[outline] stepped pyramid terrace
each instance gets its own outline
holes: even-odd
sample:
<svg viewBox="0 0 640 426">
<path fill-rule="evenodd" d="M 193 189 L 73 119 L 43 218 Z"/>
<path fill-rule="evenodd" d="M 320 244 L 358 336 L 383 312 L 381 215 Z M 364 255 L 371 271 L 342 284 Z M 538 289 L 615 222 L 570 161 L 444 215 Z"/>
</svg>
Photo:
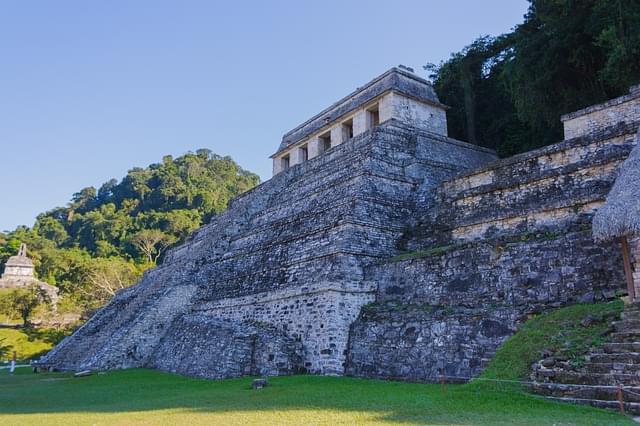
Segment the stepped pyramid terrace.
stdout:
<svg viewBox="0 0 640 426">
<path fill-rule="evenodd" d="M 274 177 L 235 199 L 225 211 L 168 252 L 162 264 L 146 273 L 139 283 L 118 293 L 109 304 L 40 361 L 40 365 L 60 370 L 111 369 L 146 367 L 206 378 L 307 373 L 437 382 L 441 374 L 464 381 L 481 373 L 497 349 L 531 315 L 572 303 L 610 300 L 627 292 L 625 269 L 629 268 L 619 244 L 595 240 L 592 230 L 593 216 L 603 207 L 624 163 L 638 142 L 635 136 L 640 126 L 640 91 L 633 89 L 623 97 L 563 117 L 565 141 L 509 158 L 499 160 L 493 151 L 448 137 L 446 111 L 429 82 L 400 67 L 387 71 L 287 133 L 271 157 Z"/>
</svg>

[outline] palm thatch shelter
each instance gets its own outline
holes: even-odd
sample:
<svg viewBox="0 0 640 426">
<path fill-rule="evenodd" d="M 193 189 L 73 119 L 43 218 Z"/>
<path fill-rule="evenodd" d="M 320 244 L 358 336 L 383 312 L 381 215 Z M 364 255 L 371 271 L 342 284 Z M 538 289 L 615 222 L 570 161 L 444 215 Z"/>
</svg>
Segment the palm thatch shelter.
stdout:
<svg viewBox="0 0 640 426">
<path fill-rule="evenodd" d="M 621 241 L 629 295 L 633 299 L 640 295 L 640 130 L 636 137 L 637 144 L 626 161 L 621 166 L 618 177 L 608 196 L 605 204 L 596 214 L 593 221 L 593 234 L 595 239 L 599 241 L 608 241 L 617 239 Z M 635 263 L 635 273 L 633 267 Z"/>
</svg>

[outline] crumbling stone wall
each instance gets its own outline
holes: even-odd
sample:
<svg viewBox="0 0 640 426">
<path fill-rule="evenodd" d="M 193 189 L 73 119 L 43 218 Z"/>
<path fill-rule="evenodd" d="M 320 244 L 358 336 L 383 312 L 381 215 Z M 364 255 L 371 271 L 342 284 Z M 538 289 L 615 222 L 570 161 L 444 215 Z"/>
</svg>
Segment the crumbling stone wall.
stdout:
<svg viewBox="0 0 640 426">
<path fill-rule="evenodd" d="M 477 374 L 493 356 L 495 350 L 503 340 L 514 332 L 513 326 L 518 320 L 517 312 L 503 307 L 495 308 L 453 308 L 433 306 L 395 304 L 365 307 L 358 322 L 352 328 L 346 374 L 361 377 L 418 381 L 436 381 L 444 374 L 449 382 L 464 382 L 466 377 Z"/>
<path fill-rule="evenodd" d="M 564 135 L 565 139 L 569 139 L 590 134 L 599 131 L 610 126 L 614 123 L 621 122 L 625 122 L 630 123 L 637 120 L 640 115 L 640 85 L 630 87 L 628 94 L 597 105 L 594 105 L 572 113 L 564 115 L 561 119 L 564 126 Z"/>
<path fill-rule="evenodd" d="M 302 366 L 311 373 L 343 374 L 350 324 L 358 315 L 361 307 L 373 300 L 375 288 L 363 282 L 365 266 L 398 253 L 395 242 L 415 217 L 416 206 L 439 182 L 464 170 L 480 166 L 496 158 L 491 151 L 413 128 L 393 119 L 360 135 L 320 156 L 284 172 L 234 200 L 226 212 L 194 233 L 185 244 L 170 251 L 163 265 L 146 274 L 140 283 L 120 294 L 75 334 L 61 343 L 42 363 L 59 368 L 120 368 L 152 366 L 175 370 L 182 352 L 162 349 L 179 347 L 178 334 L 167 331 L 181 329 L 186 318 L 195 322 L 207 319 L 229 322 L 235 331 L 250 321 L 268 322 L 287 337 L 301 341 L 303 355 Z M 210 365 L 214 359 L 205 358 L 201 370 L 190 367 L 189 374 L 218 370 Z M 229 367 L 226 374 L 233 377 L 245 363 L 234 369 Z M 169 358 L 159 365 L 157 351 Z M 221 331 L 223 341 L 231 334 L 227 331 Z M 194 340 L 197 333 L 188 333 Z"/>
<path fill-rule="evenodd" d="M 217 379 L 249 375 L 260 376 L 288 375 L 302 371 L 301 342 L 288 337 L 266 324 L 243 322 L 236 323 L 214 319 L 206 315 L 196 314 L 182 316 L 174 322 L 157 347 L 147 365 L 154 368 L 185 375 Z"/>
<path fill-rule="evenodd" d="M 591 233 L 591 222 L 594 211 L 601 206 L 615 179 L 617 169 L 633 147 L 638 122 L 614 126 L 596 133 L 492 164 L 447 181 L 437 188 L 435 201 L 417 226 L 410 228 L 399 241 L 399 248 L 412 253 L 366 268 L 364 282 L 377 287 L 376 301 L 365 308 L 351 329 L 346 372 L 357 376 L 436 381 L 442 372 L 455 380 L 477 376 L 498 347 L 529 315 L 566 304 L 607 300 L 625 291 L 621 254 L 614 246 L 594 242 Z"/>
<path fill-rule="evenodd" d="M 344 354 L 347 348 L 349 327 L 356 319 L 362 306 L 374 300 L 373 288 L 354 288 L 350 290 L 335 285 L 318 283 L 304 288 L 287 289 L 271 292 L 268 296 L 261 294 L 210 302 L 194 309 L 216 318 L 231 319 L 238 322 L 251 321 L 261 321 L 275 326 L 293 338 L 306 342 L 303 349 L 305 371 L 315 371 L 320 365 L 325 374 L 341 374 L 344 370 Z"/>
<path fill-rule="evenodd" d="M 609 299 L 625 289 L 619 249 L 593 242 L 590 232 L 592 214 L 602 203 L 614 181 L 618 167 L 633 148 L 640 116 L 546 148 L 497 162 L 490 151 L 407 125 L 393 119 L 279 175 L 234 200 L 226 211 L 167 254 L 163 265 L 147 273 L 137 285 L 120 293 L 79 330 L 56 347 L 41 363 L 61 369 L 152 367 L 204 377 L 233 377 L 243 374 L 287 374 L 303 367 L 307 372 L 430 381 L 441 373 L 460 379 L 478 374 L 496 349 L 529 315 L 569 303 Z"/>
</svg>

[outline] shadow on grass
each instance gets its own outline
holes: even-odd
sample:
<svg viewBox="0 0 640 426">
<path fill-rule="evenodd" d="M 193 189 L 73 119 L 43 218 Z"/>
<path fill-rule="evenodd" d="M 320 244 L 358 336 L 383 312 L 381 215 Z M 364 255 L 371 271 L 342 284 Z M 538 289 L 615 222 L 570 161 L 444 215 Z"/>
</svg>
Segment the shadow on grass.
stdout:
<svg viewBox="0 0 640 426">
<path fill-rule="evenodd" d="M 443 425 L 511 424 L 530 425 L 549 424 L 614 425 L 634 424 L 629 419 L 612 412 L 551 402 L 522 392 L 517 389 L 467 385 L 432 385 L 359 379 L 343 377 L 299 376 L 271 378 L 269 388 L 257 391 L 251 389 L 251 378 L 212 381 L 188 378 L 149 370 L 127 370 L 76 378 L 67 373 L 35 374 L 24 368 L 13 377 L 0 372 L 0 424 L 4 415 L 32 414 L 31 421 L 40 422 L 39 414 L 65 414 L 63 421 L 91 414 L 118 415 L 119 422 L 126 420 L 125 416 L 143 412 L 150 416 L 167 415 L 171 422 L 188 422 L 183 416 L 208 414 L 218 421 L 238 422 L 240 417 L 246 423 L 272 421 L 276 422 L 313 423 L 321 419 L 352 423 L 371 422 L 391 422 Z"/>
<path fill-rule="evenodd" d="M 13 324 L 9 325 L 5 324 L 0 326 L 0 333 L 4 330 L 11 330 L 16 333 L 13 337 L 0 335 L 0 343 L 9 344 L 8 354 L 14 351 L 18 352 L 19 362 L 26 362 L 30 360 L 37 359 L 49 352 L 53 346 L 54 346 L 71 333 L 71 329 L 55 328 L 38 328 L 29 325 L 27 326 Z M 33 343 L 32 349 L 26 349 L 23 344 L 26 342 Z M 46 348 L 39 350 L 34 349 L 38 345 Z M 2 358 L 9 358 L 6 354 Z"/>
</svg>

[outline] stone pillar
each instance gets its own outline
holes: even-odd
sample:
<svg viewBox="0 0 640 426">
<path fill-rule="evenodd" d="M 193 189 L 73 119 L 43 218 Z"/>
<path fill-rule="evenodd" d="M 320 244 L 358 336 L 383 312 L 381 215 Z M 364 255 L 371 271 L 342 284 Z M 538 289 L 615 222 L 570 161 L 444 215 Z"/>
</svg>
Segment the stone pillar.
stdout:
<svg viewBox="0 0 640 426">
<path fill-rule="evenodd" d="M 330 132 L 331 136 L 331 146 L 334 147 L 344 142 L 342 132 L 342 128 L 340 124 L 339 126 L 335 126 L 331 128 Z"/>
<path fill-rule="evenodd" d="M 364 133 L 367 129 L 367 112 L 364 110 L 360 110 L 354 115 L 353 120 L 353 128 L 354 136 Z"/>
<path fill-rule="evenodd" d="M 323 152 L 322 143 L 319 137 L 315 137 L 308 142 L 308 158 L 311 159 L 318 156 L 319 155 Z"/>
<path fill-rule="evenodd" d="M 282 172 L 282 158 L 280 157 L 275 157 L 277 158 L 273 158 L 273 174 L 274 176 L 279 173 Z"/>
<path fill-rule="evenodd" d="M 380 123 L 384 122 L 394 117 L 395 113 L 395 107 L 394 103 L 395 97 L 393 93 L 389 93 L 382 97 L 379 103 L 378 109 L 379 111 L 379 117 Z"/>
<path fill-rule="evenodd" d="M 299 164 L 303 162 L 302 153 L 301 149 L 298 147 L 294 147 L 290 152 L 290 166 L 293 166 Z"/>
<path fill-rule="evenodd" d="M 640 300 L 640 237 L 629 238 L 629 244 L 631 259 L 633 270 L 632 274 L 633 278 L 633 283 L 635 291 L 636 296 L 636 300 Z"/>
</svg>

